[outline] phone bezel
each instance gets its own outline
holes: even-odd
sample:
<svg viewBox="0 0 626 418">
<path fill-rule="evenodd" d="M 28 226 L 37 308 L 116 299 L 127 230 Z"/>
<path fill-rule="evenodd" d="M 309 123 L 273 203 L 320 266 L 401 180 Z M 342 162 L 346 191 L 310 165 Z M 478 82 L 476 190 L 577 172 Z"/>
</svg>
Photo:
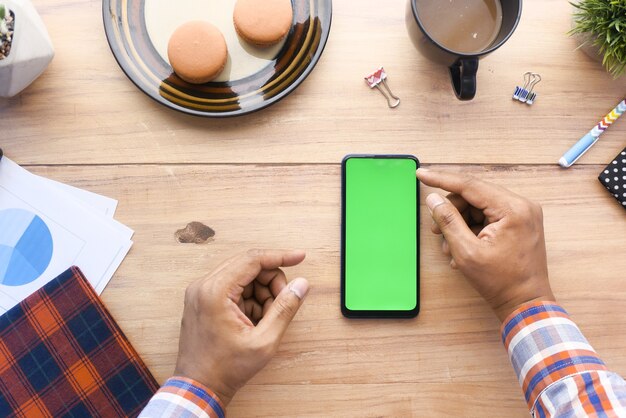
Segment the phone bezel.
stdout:
<svg viewBox="0 0 626 418">
<path fill-rule="evenodd" d="M 420 308 L 420 241 L 419 232 L 420 206 L 419 201 L 420 197 L 419 186 L 419 181 L 416 176 L 416 232 L 415 236 L 416 242 L 416 307 L 411 310 L 351 310 L 346 307 L 345 276 L 346 227 L 346 172 L 348 160 L 355 158 L 382 159 L 410 159 L 415 161 L 416 165 L 416 169 L 420 167 L 420 163 L 417 157 L 412 155 L 394 154 L 349 154 L 344 157 L 342 161 L 342 213 L 341 226 L 342 230 L 341 237 L 341 310 L 343 315 L 347 318 L 414 318 L 419 314 Z"/>
</svg>

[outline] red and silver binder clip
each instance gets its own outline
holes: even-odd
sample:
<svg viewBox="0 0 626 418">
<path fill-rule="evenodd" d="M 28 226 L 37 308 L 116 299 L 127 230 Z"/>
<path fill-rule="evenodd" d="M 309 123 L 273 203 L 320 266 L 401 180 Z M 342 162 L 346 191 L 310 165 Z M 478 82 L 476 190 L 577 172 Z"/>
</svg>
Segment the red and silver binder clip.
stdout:
<svg viewBox="0 0 626 418">
<path fill-rule="evenodd" d="M 400 104 L 400 98 L 394 95 L 390 89 L 386 82 L 387 74 L 382 66 L 377 71 L 365 77 L 366 84 L 371 88 L 375 88 L 379 90 L 383 95 L 387 101 L 390 108 L 397 108 Z M 383 87 L 381 89 L 381 83 Z"/>
</svg>

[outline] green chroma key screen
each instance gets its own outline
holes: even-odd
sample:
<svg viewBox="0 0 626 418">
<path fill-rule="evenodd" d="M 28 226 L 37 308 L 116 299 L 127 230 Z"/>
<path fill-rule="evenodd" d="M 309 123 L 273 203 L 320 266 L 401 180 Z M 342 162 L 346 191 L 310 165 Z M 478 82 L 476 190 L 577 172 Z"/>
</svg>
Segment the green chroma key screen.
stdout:
<svg viewBox="0 0 626 418">
<path fill-rule="evenodd" d="M 343 311 L 346 316 L 384 317 L 389 316 L 415 316 L 419 308 L 418 283 L 418 184 L 415 173 L 419 163 L 413 156 L 349 156 L 344 160 L 343 173 L 344 178 L 343 239 Z"/>
</svg>

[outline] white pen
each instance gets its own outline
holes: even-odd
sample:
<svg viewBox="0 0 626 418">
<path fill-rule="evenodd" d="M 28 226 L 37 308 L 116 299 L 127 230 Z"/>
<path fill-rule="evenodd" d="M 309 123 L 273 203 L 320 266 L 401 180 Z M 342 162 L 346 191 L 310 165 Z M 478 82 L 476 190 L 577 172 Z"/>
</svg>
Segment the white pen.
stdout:
<svg viewBox="0 0 626 418">
<path fill-rule="evenodd" d="M 567 168 L 571 166 L 586 152 L 597 142 L 599 138 L 626 110 L 626 100 L 624 100 L 612 111 L 587 134 L 583 137 L 562 156 L 559 160 L 559 165 L 562 167 Z"/>
</svg>

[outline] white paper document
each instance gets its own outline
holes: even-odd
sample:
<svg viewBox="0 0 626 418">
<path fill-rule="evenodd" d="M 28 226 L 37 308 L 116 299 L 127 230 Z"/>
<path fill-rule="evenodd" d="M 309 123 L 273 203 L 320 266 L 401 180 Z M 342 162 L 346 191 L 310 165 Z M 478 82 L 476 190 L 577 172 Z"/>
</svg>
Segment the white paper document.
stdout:
<svg viewBox="0 0 626 418">
<path fill-rule="evenodd" d="M 97 292 L 101 293 L 131 248 L 133 231 L 112 218 L 117 204 L 114 200 L 39 177 L 20 167 L 5 156 L 0 161 L 0 314 L 5 312 L 73 265 L 80 267 Z"/>
<path fill-rule="evenodd" d="M 81 189 L 62 183 L 43 177 L 39 177 L 43 182 L 48 184 L 53 187 L 57 187 L 66 192 L 72 195 L 87 206 L 101 212 L 106 216 L 113 219 L 117 206 L 118 202 L 114 199 Z"/>
</svg>

